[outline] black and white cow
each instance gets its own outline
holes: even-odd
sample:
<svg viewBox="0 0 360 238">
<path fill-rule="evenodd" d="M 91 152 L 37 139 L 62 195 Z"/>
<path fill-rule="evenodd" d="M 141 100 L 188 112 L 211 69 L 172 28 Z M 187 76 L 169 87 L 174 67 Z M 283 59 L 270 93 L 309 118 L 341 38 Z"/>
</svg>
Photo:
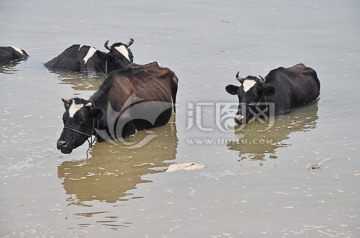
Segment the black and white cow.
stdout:
<svg viewBox="0 0 360 238">
<path fill-rule="evenodd" d="M 14 46 L 9 46 L 3 47 L 4 46 L 0 47 L 0 65 L 4 65 L 9 64 L 13 62 L 18 62 L 18 61 L 27 59 L 29 56 L 24 50 Z"/>
<path fill-rule="evenodd" d="M 240 86 L 230 85 L 226 86 L 226 90 L 229 94 L 238 96 L 239 102 L 238 111 L 234 118 L 236 123 L 241 124 L 247 123 L 253 119 L 257 115 L 254 113 L 255 107 L 259 107 L 264 112 L 269 112 L 270 103 L 275 106 L 275 115 L 279 115 L 286 114 L 292 111 L 296 108 L 304 106 L 313 102 L 320 96 L 320 82 L 315 71 L 311 68 L 307 67 L 303 64 L 298 64 L 288 68 L 280 67 L 269 72 L 269 73 L 266 77 L 261 79 L 251 76 L 244 78 L 240 78 L 239 73 L 235 76 L 240 83 Z"/>
<path fill-rule="evenodd" d="M 75 44 L 71 46 L 64 51 L 58 56 L 44 64 L 47 69 L 55 71 L 66 71 L 83 73 L 100 74 L 106 74 L 114 70 L 126 68 L 125 67 L 129 64 L 133 62 L 133 55 L 129 47 L 133 44 L 134 40 L 131 38 L 128 44 L 119 43 L 115 43 L 109 47 L 107 40 L 104 45 L 109 52 L 107 53 L 101 51 L 91 46 Z"/>
<path fill-rule="evenodd" d="M 57 148 L 63 153 L 71 153 L 76 148 L 83 144 L 91 135 L 96 135 L 98 141 L 107 140 L 121 141 L 139 130 L 165 125 L 170 119 L 172 112 L 175 107 L 178 79 L 174 72 L 167 68 L 161 67 L 156 61 L 145 65 L 129 64 L 126 69 L 118 70 L 109 73 L 97 91 L 88 99 L 73 98 L 68 100 L 63 99 L 65 110 L 63 117 L 64 127 L 60 137 L 57 142 Z"/>
</svg>

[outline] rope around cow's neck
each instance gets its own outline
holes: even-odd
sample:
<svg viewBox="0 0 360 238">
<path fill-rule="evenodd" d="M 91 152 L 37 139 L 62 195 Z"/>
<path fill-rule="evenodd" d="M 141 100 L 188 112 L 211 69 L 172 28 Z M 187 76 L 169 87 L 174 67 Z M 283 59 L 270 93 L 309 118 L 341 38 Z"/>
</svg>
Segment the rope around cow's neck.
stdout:
<svg viewBox="0 0 360 238">
<path fill-rule="evenodd" d="M 88 134 L 77 130 L 69 127 L 64 127 L 64 129 L 68 129 L 69 130 L 85 136 L 87 136 L 87 140 L 89 145 L 89 147 L 87 151 L 87 155 L 89 151 L 93 146 L 96 140 L 96 136 L 93 137 L 94 130 L 95 126 L 95 120 L 93 120 L 93 126 L 92 124 L 91 134 Z"/>
<path fill-rule="evenodd" d="M 262 98 L 264 98 L 265 106 L 267 103 L 267 101 L 265 96 L 263 95 L 262 95 L 259 100 L 256 104 L 254 103 L 248 103 L 246 104 L 247 106 L 258 107 L 261 102 Z"/>
</svg>

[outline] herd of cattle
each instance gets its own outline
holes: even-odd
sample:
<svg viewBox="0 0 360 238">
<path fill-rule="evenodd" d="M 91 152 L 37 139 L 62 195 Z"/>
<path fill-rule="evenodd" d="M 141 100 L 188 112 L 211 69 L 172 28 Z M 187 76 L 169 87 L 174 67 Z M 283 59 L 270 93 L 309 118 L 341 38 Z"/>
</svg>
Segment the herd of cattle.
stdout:
<svg viewBox="0 0 360 238">
<path fill-rule="evenodd" d="M 170 119 L 172 112 L 175 111 L 176 96 L 178 88 L 178 79 L 174 72 L 168 68 L 160 66 L 157 62 L 141 65 L 133 63 L 133 55 L 129 47 L 135 42 L 132 38 L 127 44 L 119 42 L 109 46 L 107 40 L 104 45 L 108 52 L 103 52 L 90 46 L 76 44 L 69 47 L 56 57 L 43 65 L 51 71 L 63 71 L 106 75 L 105 79 L 95 93 L 88 99 L 75 98 L 63 99 L 65 110 L 63 117 L 64 128 L 57 142 L 57 148 L 63 153 L 71 153 L 73 149 L 78 147 L 94 136 L 100 141 L 125 139 L 140 130 L 165 125 Z M 275 115 L 281 115 L 289 113 L 295 109 L 313 103 L 320 95 L 320 83 L 315 70 L 302 64 L 298 64 L 289 68 L 280 67 L 271 71 L 264 78 L 251 76 L 243 78 L 237 74 L 238 86 L 230 84 L 225 89 L 229 94 L 238 96 L 239 105 L 234 119 L 237 124 L 244 124 L 250 122 L 255 115 L 251 112 L 260 104 L 263 112 L 269 112 L 266 108 L 270 103 L 275 106 Z M 30 56 L 24 50 L 13 46 L 0 47 L 0 67 L 26 59 Z"/>
</svg>

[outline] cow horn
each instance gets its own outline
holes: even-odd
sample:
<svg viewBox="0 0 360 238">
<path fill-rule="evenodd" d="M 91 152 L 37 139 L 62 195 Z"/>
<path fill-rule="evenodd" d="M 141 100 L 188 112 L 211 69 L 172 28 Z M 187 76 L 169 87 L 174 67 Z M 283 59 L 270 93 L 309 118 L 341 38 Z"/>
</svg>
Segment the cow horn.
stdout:
<svg viewBox="0 0 360 238">
<path fill-rule="evenodd" d="M 265 82 L 265 79 L 261 76 L 259 75 L 260 80 L 261 78 L 261 82 Z"/>
<path fill-rule="evenodd" d="M 90 100 L 85 106 L 85 107 L 89 107 L 92 108 L 93 106 L 93 104 Z"/>
<path fill-rule="evenodd" d="M 243 83 L 243 78 L 241 78 L 239 74 L 240 73 L 239 71 L 236 75 L 236 79 L 241 83 Z"/>
<path fill-rule="evenodd" d="M 108 45 L 109 40 L 108 40 L 104 43 L 104 47 L 108 50 L 110 50 L 109 46 Z"/>
<path fill-rule="evenodd" d="M 130 47 L 134 42 L 134 39 L 132 38 L 131 37 L 126 48 Z"/>
</svg>

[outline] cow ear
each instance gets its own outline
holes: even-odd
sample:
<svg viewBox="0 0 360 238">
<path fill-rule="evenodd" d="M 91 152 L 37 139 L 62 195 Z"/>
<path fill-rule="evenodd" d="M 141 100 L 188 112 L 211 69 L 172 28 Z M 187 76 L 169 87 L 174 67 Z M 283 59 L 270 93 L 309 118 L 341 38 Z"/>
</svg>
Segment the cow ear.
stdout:
<svg viewBox="0 0 360 238">
<path fill-rule="evenodd" d="M 92 118 L 96 119 L 100 119 L 102 117 L 103 113 L 102 109 L 98 108 L 94 108 L 96 109 L 92 109 L 89 113 L 89 116 Z"/>
<path fill-rule="evenodd" d="M 261 89 L 261 93 L 265 96 L 273 96 L 271 95 L 275 94 L 276 90 L 273 86 L 266 85 L 268 86 L 263 86 Z"/>
<path fill-rule="evenodd" d="M 72 100 L 70 99 L 71 100 L 67 100 L 63 98 L 62 99 L 62 100 L 64 104 L 65 110 L 66 110 L 71 106 Z"/>
<path fill-rule="evenodd" d="M 233 95 L 237 95 L 237 94 L 239 87 L 234 85 L 233 85 L 229 84 L 231 85 L 226 86 L 225 90 L 230 94 Z"/>
</svg>

